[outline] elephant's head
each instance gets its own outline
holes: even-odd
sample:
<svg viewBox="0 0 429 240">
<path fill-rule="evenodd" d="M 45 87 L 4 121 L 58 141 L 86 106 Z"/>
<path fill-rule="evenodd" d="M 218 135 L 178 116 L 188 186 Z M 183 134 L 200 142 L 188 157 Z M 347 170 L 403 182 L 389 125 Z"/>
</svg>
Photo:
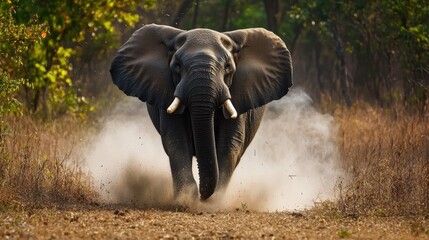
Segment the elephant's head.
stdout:
<svg viewBox="0 0 429 240">
<path fill-rule="evenodd" d="M 151 24 L 143 27 L 136 31 L 131 37 L 120 49 L 114 59 L 110 70 L 113 81 L 118 87 L 128 95 L 134 96 L 171 114 L 181 114 L 187 107 L 191 116 L 196 155 L 199 168 L 200 182 L 200 194 L 203 199 L 210 197 L 216 188 L 218 172 L 214 131 L 214 112 L 223 105 L 225 118 L 234 118 L 243 113 L 284 96 L 292 85 L 292 69 L 290 53 L 281 39 L 271 32 L 260 28 L 240 30 L 222 33 L 207 29 L 197 29 L 186 31 L 166 26 Z"/>
</svg>

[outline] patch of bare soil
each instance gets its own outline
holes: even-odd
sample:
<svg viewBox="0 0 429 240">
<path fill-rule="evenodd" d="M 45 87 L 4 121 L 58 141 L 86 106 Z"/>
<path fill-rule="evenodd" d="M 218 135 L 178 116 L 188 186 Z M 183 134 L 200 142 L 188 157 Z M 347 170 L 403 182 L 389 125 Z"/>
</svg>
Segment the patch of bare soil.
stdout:
<svg viewBox="0 0 429 240">
<path fill-rule="evenodd" d="M 264 213 L 241 210 L 226 212 L 180 212 L 161 210 L 142 210 L 125 208 L 105 207 L 96 207 L 92 209 L 71 208 L 66 210 L 45 209 L 17 210 L 6 210 L 0 211 L 0 239 L 229 239 L 233 238 L 246 239 L 335 239 L 341 238 L 360 239 L 429 239 L 429 219 L 425 218 L 385 217 L 376 216 L 372 217 L 345 217 L 328 214 L 321 215 L 315 211 Z"/>
</svg>

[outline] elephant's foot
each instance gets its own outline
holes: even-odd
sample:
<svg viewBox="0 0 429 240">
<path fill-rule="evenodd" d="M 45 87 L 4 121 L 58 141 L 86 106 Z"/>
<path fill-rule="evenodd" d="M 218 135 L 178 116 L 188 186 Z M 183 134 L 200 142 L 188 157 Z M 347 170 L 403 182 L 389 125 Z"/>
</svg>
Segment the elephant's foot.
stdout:
<svg viewBox="0 0 429 240">
<path fill-rule="evenodd" d="M 176 203 L 180 205 L 190 206 L 193 205 L 198 198 L 199 194 L 198 193 L 198 189 L 195 183 L 194 185 L 190 185 L 184 186 L 179 189 L 175 189 L 174 198 Z"/>
</svg>

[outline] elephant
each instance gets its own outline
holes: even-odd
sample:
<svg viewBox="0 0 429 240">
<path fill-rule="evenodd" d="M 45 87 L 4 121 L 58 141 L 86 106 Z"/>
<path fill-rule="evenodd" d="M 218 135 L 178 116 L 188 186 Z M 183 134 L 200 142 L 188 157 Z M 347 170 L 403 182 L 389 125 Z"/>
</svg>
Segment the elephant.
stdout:
<svg viewBox="0 0 429 240">
<path fill-rule="evenodd" d="M 275 34 L 263 28 L 253 28 L 222 32 L 204 28 L 185 30 L 163 25 L 148 24 L 135 31 L 129 39 L 119 49 L 113 58 L 110 69 L 111 77 L 114 84 L 127 95 L 135 97 L 146 103 L 150 118 L 161 137 L 163 148 L 168 156 L 173 182 L 174 199 L 186 195 L 194 199 L 207 200 L 216 192 L 224 192 L 242 156 L 254 137 L 262 119 L 266 104 L 274 100 L 278 100 L 287 94 L 292 85 L 292 65 L 291 54 L 283 41 Z M 192 160 L 195 155 L 198 167 L 199 189 L 192 172 Z"/>
</svg>

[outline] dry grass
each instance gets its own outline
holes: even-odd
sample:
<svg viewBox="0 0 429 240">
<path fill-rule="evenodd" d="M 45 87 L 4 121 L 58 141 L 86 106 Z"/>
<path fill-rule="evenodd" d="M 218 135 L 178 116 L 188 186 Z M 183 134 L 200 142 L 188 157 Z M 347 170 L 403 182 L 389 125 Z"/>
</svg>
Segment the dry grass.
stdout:
<svg viewBox="0 0 429 240">
<path fill-rule="evenodd" d="M 348 216 L 403 216 L 414 215 L 427 216 L 429 209 L 429 116 L 401 114 L 397 116 L 386 110 L 361 104 L 349 109 L 338 108 L 334 114 L 339 127 L 339 137 L 338 142 L 342 155 L 343 165 L 350 177 L 338 185 L 337 190 L 339 202 L 329 204 L 329 209 Z M 72 158 L 74 149 L 85 133 L 80 121 L 67 118 L 48 123 L 38 122 L 28 117 L 18 119 L 8 119 L 8 126 L 3 124 L 0 139 L 0 210 L 12 202 L 40 205 L 47 203 L 63 204 L 72 203 L 88 204 L 96 199 L 90 179 L 81 169 L 81 164 L 78 159 Z"/>
<path fill-rule="evenodd" d="M 1 123 L 0 150 L 0 207 L 6 207 L 12 203 L 36 205 L 76 203 L 83 203 L 88 202 L 95 197 L 87 177 L 80 168 L 80 163 L 71 157 L 75 147 L 84 131 L 78 130 L 82 123 L 70 118 L 61 119 L 54 122 L 44 123 L 25 116 L 20 118 L 11 118 Z"/>
<path fill-rule="evenodd" d="M 178 212 L 166 210 L 143 210 L 112 205 L 90 205 L 96 197 L 89 179 L 80 168 L 81 164 L 75 156 L 75 147 L 86 133 L 81 122 L 67 118 L 48 123 L 37 122 L 27 117 L 8 120 L 9 126 L 1 125 L 0 140 L 0 239 L 40 239 L 65 238 L 82 239 L 131 238 L 154 239 L 193 238 L 199 239 L 218 238 L 283 238 L 311 238 L 318 239 L 341 238 L 378 239 L 429 239 L 428 217 L 429 189 L 429 117 L 401 115 L 395 119 L 388 111 L 361 105 L 348 109 L 337 109 L 335 117 L 339 125 L 339 145 L 342 152 L 343 166 L 351 176 L 337 187 L 339 202 L 324 202 L 318 207 L 302 212 L 290 212 L 262 213 L 243 210 L 221 212 Z M 49 206 L 65 206 L 63 209 Z"/>
<path fill-rule="evenodd" d="M 335 117 L 340 126 L 339 141 L 343 162 L 343 166 L 351 175 L 350 179 L 338 186 L 339 199 L 338 207 L 341 212 L 354 215 L 382 215 L 424 215 L 429 213 L 429 115 L 425 116 L 393 113 L 390 111 L 361 104 L 350 109 L 336 111 Z"/>
</svg>

